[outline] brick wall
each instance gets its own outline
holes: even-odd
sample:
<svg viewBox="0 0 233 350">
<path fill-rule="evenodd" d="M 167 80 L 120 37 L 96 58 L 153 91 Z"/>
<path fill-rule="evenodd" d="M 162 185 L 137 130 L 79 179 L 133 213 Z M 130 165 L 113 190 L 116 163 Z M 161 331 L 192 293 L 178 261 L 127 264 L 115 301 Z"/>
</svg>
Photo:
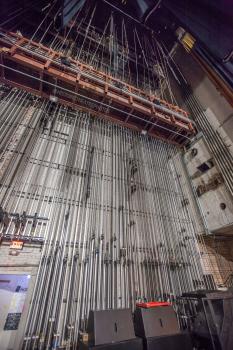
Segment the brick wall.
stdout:
<svg viewBox="0 0 233 350">
<path fill-rule="evenodd" d="M 233 252 L 232 248 L 233 242 L 233 238 L 223 238 L 205 237 L 202 242 L 199 243 L 199 245 L 202 257 L 202 261 L 204 269 L 206 274 L 212 274 L 216 283 L 219 287 L 223 286 L 224 288 L 230 280 L 230 277 L 233 273 Z"/>
</svg>

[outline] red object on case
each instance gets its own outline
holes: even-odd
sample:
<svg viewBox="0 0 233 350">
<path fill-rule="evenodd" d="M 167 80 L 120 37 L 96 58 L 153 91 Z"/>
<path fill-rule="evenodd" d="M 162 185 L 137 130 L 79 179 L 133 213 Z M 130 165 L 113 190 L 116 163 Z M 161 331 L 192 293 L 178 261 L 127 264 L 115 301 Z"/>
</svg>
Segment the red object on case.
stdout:
<svg viewBox="0 0 233 350">
<path fill-rule="evenodd" d="M 143 303 L 136 303 L 137 308 L 138 307 L 145 308 L 151 308 L 161 306 L 171 306 L 172 304 L 168 302 L 143 302 L 145 303 L 141 302 Z"/>
</svg>

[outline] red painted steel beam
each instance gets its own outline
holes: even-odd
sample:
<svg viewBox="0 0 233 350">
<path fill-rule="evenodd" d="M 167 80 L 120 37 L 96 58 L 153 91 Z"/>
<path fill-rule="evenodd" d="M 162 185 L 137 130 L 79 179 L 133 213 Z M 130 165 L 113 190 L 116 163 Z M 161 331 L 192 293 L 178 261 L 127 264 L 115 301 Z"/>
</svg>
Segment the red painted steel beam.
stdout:
<svg viewBox="0 0 233 350">
<path fill-rule="evenodd" d="M 105 73 L 98 71 L 87 65 L 74 60 L 70 58 L 70 62 L 75 64 L 80 71 L 92 74 L 93 73 L 102 80 L 102 83 L 106 82 L 113 83 L 119 83 L 134 94 L 139 94 L 149 101 L 156 101 L 176 112 L 180 112 L 182 114 L 187 117 L 188 113 L 178 107 L 168 103 L 165 101 L 147 93 L 146 92 L 110 76 Z M 23 50 L 25 55 L 27 54 L 30 56 L 29 52 L 24 51 L 22 44 L 25 43 L 29 44 L 30 46 L 38 48 L 44 51 L 49 57 L 50 62 L 56 64 L 53 60 L 55 56 L 59 57 L 62 55 L 58 52 L 56 52 L 49 48 L 41 44 L 35 43 L 37 42 L 32 42 L 28 39 L 20 37 L 14 33 L 8 33 L 6 34 L 15 39 L 19 38 L 13 46 L 15 51 L 16 44 L 19 51 Z M 41 56 L 41 61 L 47 61 L 46 57 Z M 63 66 L 64 71 L 69 71 L 68 67 Z M 31 53 L 32 56 L 36 56 L 38 60 L 38 54 Z M 61 64 L 59 62 L 57 65 L 60 69 Z M 121 92 L 125 95 L 124 91 Z M 133 97 L 136 98 L 138 97 Z"/>
<path fill-rule="evenodd" d="M 124 118 L 120 123 L 128 127 L 132 124 L 132 120 L 135 116 L 144 120 L 144 126 L 152 123 L 157 123 L 157 127 L 162 138 L 167 138 L 169 132 L 174 135 L 175 143 L 184 142 L 183 138 L 188 137 L 195 132 L 186 112 L 177 107 L 146 93 L 145 92 L 118 80 L 102 72 L 94 70 L 93 68 L 72 59 L 69 60 L 73 67 L 64 65 L 59 61 L 61 54 L 35 42 L 30 42 L 28 39 L 20 37 L 13 33 L 7 33 L 7 39 L 1 37 L 0 42 L 5 47 L 1 51 L 1 58 L 5 65 L 10 61 L 17 63 L 22 67 L 30 68 L 31 72 L 40 77 L 39 94 L 43 96 L 43 90 L 46 84 L 45 79 L 52 79 L 56 81 L 63 82 L 62 86 L 68 86 L 68 90 L 76 92 L 81 91 L 84 96 L 88 99 L 94 98 L 95 100 L 101 97 L 101 101 L 106 100 L 112 109 L 119 109 L 129 117 L 133 110 L 132 118 Z M 150 127 L 149 132 L 158 137 L 158 132 L 155 133 L 156 124 L 154 127 Z M 27 87 L 23 83 L 23 88 L 27 88 L 35 90 L 31 81 Z M 112 114 L 111 120 L 116 120 L 119 124 L 119 116 Z M 78 105 L 73 96 L 69 102 Z M 117 88 L 114 84 L 121 84 L 122 89 Z M 159 105 L 167 110 L 161 112 Z M 182 118 L 177 118 L 175 113 L 179 113 Z M 18 81 L 10 79 L 11 83 L 16 83 Z M 175 134 L 179 129 L 180 136 Z M 138 129 L 142 128 L 139 122 Z M 39 49 L 41 52 L 34 52 Z M 152 102 L 158 103 L 158 106 Z M 9 42 L 11 40 L 16 42 Z M 59 89 L 59 83 L 57 88 Z"/>
<path fill-rule="evenodd" d="M 120 126 L 128 128 L 134 131 L 141 132 L 144 130 L 144 129 L 135 124 L 122 121 L 111 115 L 107 115 L 101 112 L 96 111 L 92 109 L 81 105 L 76 102 L 74 103 L 65 100 L 61 98 L 58 98 L 58 103 L 59 103 L 68 107 L 70 107 L 75 110 L 80 110 L 86 112 L 90 112 L 92 116 L 93 116 L 104 119 Z M 36 89 L 31 88 L 25 85 L 3 78 L 0 77 L 0 82 L 23 90 L 37 96 L 42 98 L 49 99 L 50 95 L 47 94 Z M 148 135 L 169 143 L 175 145 L 179 147 L 183 145 L 174 141 L 171 141 L 161 135 L 157 132 L 148 131 Z"/>
</svg>

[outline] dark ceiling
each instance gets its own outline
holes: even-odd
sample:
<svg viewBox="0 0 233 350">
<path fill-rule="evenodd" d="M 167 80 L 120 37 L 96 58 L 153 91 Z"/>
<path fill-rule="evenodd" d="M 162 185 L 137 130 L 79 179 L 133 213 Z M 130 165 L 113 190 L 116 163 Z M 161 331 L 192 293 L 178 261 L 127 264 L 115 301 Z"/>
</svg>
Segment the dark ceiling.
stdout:
<svg viewBox="0 0 233 350">
<path fill-rule="evenodd" d="M 175 30 L 180 26 L 192 34 L 196 40 L 196 45 L 195 47 L 214 69 L 224 76 L 232 86 L 233 74 L 233 0 L 134 0 L 60 0 L 56 3 L 63 6 L 66 17 L 65 22 L 70 15 L 75 15 L 75 9 L 79 9 L 83 5 L 84 11 L 87 6 L 96 6 L 96 12 L 93 21 L 93 25 L 103 30 L 112 13 L 118 30 L 121 30 L 122 17 L 130 35 L 132 26 L 137 26 L 139 32 L 144 34 L 153 32 L 157 39 L 165 45 L 169 51 L 176 40 Z M 6 21 L 14 12 L 20 9 L 30 9 L 30 11 L 25 10 L 25 17 L 29 16 L 32 23 L 39 24 L 46 12 L 46 5 L 52 2 L 48 0 L 0 0 L 0 23 Z M 16 25 L 17 21 L 9 22 L 9 26 Z M 24 15 L 17 19 L 23 21 Z M 70 7 L 67 12 L 67 2 Z M 61 26 L 64 21 L 60 21 Z"/>
<path fill-rule="evenodd" d="M 158 38 L 165 41 L 168 45 L 170 40 L 174 40 L 177 27 L 182 26 L 194 36 L 199 41 L 218 57 L 222 59 L 228 55 L 233 48 L 233 1 L 231 0 L 165 0 L 58 0 L 57 3 L 63 7 L 63 13 L 65 20 L 60 23 L 67 23 L 67 19 L 74 16 L 82 5 L 90 3 L 97 8 L 95 18 L 96 25 L 100 27 L 104 27 L 109 16 L 113 11 L 115 19 L 125 17 L 125 21 L 130 25 L 134 23 L 141 22 L 145 26 L 153 30 Z M 40 10 L 46 7 L 52 1 L 48 0 L 0 0 L 0 14 L 1 22 L 18 9 L 23 8 L 31 8 L 30 17 L 34 17 L 33 11 L 37 11 L 35 20 L 39 18 Z M 47 12 L 41 12 L 41 17 Z"/>
</svg>

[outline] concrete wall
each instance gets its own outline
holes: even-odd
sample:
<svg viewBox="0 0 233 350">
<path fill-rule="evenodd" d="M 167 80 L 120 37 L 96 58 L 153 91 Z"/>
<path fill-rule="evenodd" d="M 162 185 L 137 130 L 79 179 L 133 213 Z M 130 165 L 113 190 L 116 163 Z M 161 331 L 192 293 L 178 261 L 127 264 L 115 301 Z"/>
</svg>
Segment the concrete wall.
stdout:
<svg viewBox="0 0 233 350">
<path fill-rule="evenodd" d="M 202 194 L 197 197 L 200 209 L 203 215 L 207 231 L 207 235 L 200 235 L 199 247 L 202 255 L 202 262 L 205 273 L 209 274 L 213 274 L 215 282 L 219 287 L 224 285 L 233 272 L 233 243 L 231 238 L 233 234 L 233 203 L 232 198 L 225 184 L 221 173 L 203 137 L 198 137 L 197 141 L 191 145 L 185 154 L 184 159 L 191 182 L 195 191 L 198 189 L 207 189 Z M 209 79 L 201 68 L 187 52 L 180 45 L 174 54 L 174 59 L 189 84 L 190 84 L 194 94 L 202 106 L 206 116 L 213 129 L 221 138 L 233 155 L 233 109 Z M 171 79 L 172 89 L 179 105 L 186 109 L 179 87 L 175 80 Z M 198 169 L 199 165 L 212 160 L 214 166 L 204 173 Z M 220 205 L 222 203 L 226 204 L 226 209 L 221 209 Z M 197 155 L 193 156 L 192 154 L 194 147 L 197 151 Z"/>
<path fill-rule="evenodd" d="M 178 45 L 173 58 L 187 81 L 191 86 L 194 94 L 204 109 L 205 114 L 213 128 L 220 136 L 233 155 L 233 109 L 212 83 L 205 73 L 192 57 L 191 55 L 186 52 L 182 46 Z M 199 203 L 206 222 L 207 228 L 212 232 L 233 234 L 233 203 L 232 198 L 223 180 L 216 189 L 213 188 L 207 191 L 198 198 Z M 207 184 L 214 180 L 220 172 L 212 155 L 204 139 L 199 137 L 197 142 L 185 153 L 185 163 L 194 188 L 197 190 L 198 186 Z M 171 78 L 172 90 L 179 105 L 186 109 L 179 87 L 175 80 Z M 203 174 L 196 168 L 211 158 L 215 166 Z M 197 156 L 191 157 L 192 148 L 196 148 L 198 152 Z M 227 208 L 222 210 L 219 205 L 224 202 Z"/>
<path fill-rule="evenodd" d="M 175 53 L 174 58 L 185 77 L 191 86 L 193 90 L 195 95 L 199 100 L 204 109 L 210 111 L 215 115 L 215 118 L 210 117 L 210 120 L 212 124 L 214 123 L 219 132 L 224 135 L 228 144 L 230 143 L 232 148 L 233 136 L 233 109 L 230 105 L 216 88 L 198 64 L 194 60 L 191 55 L 186 52 L 180 45 Z M 182 100 L 179 95 L 178 89 L 172 89 L 175 95 L 182 105 Z M 183 105 L 184 109 L 186 107 Z"/>
<path fill-rule="evenodd" d="M 197 190 L 199 186 L 206 186 L 206 191 L 199 196 L 198 198 L 208 229 L 212 232 L 218 231 L 218 233 L 226 233 L 226 231 L 233 234 L 233 204 L 232 199 L 227 189 L 211 154 L 202 137 L 197 142 L 193 143 L 191 148 L 184 154 L 185 162 L 190 177 L 196 190 Z M 212 159 L 214 166 L 210 169 L 203 173 L 197 168 Z M 194 149 L 198 150 L 196 156 L 191 156 Z M 220 205 L 222 203 L 226 204 L 226 209 L 221 209 Z M 214 184 L 217 178 L 221 183 L 217 186 Z"/>
</svg>

